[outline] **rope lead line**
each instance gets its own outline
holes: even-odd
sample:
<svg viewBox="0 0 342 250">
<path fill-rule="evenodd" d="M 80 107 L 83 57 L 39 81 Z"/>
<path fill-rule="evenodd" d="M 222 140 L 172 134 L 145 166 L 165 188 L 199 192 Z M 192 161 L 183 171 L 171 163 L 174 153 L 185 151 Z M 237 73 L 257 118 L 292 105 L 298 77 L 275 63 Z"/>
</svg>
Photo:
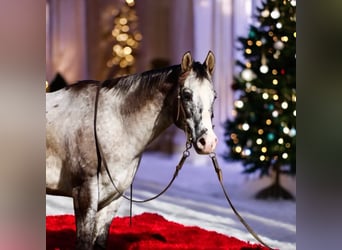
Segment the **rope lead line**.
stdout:
<svg viewBox="0 0 342 250">
<path fill-rule="evenodd" d="M 235 208 L 230 199 L 223 184 L 222 179 L 223 181 L 222 171 L 219 166 L 216 158 L 216 154 L 215 153 L 211 153 L 209 156 L 212 160 L 214 168 L 220 183 L 222 189 L 224 193 L 225 197 L 236 216 L 238 217 L 240 221 L 246 228 L 251 235 L 259 242 L 263 245 L 271 250 L 275 250 L 269 246 L 261 240 L 257 233 L 252 229 L 242 217 Z"/>
</svg>

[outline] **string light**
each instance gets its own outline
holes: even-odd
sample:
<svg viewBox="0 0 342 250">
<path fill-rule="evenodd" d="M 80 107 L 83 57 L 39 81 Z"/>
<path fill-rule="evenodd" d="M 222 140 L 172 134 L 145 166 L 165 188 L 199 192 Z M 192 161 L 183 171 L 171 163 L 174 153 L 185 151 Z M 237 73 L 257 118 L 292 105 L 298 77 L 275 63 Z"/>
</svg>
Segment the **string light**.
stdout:
<svg viewBox="0 0 342 250">
<path fill-rule="evenodd" d="M 283 129 L 283 133 L 286 134 L 287 134 L 291 131 L 290 130 L 288 127 L 284 127 Z"/>
<path fill-rule="evenodd" d="M 284 139 L 283 138 L 279 138 L 278 140 L 278 144 L 283 144 L 284 143 Z"/>
<path fill-rule="evenodd" d="M 241 153 L 242 149 L 241 146 L 236 146 L 235 148 L 235 152 L 240 153 Z"/>
<path fill-rule="evenodd" d="M 270 13 L 268 9 L 265 9 L 261 12 L 261 16 L 265 18 L 267 18 L 268 17 Z"/>
<path fill-rule="evenodd" d="M 250 127 L 248 123 L 244 123 L 242 126 L 242 129 L 245 131 L 249 130 Z"/>
<path fill-rule="evenodd" d="M 285 159 L 289 158 L 288 157 L 288 154 L 286 152 L 282 154 L 282 158 Z"/>
<path fill-rule="evenodd" d="M 133 7 L 135 4 L 135 0 L 125 0 L 125 3 L 119 10 L 115 8 L 111 10 L 111 15 L 113 16 L 113 20 L 114 26 L 111 31 L 112 41 L 115 43 L 112 47 L 112 56 L 106 63 L 109 68 L 115 67 L 115 70 L 111 70 L 115 73 L 115 76 L 130 74 L 135 72 L 135 66 L 134 68 L 136 50 L 139 46 L 140 41 L 142 40 L 142 36 L 138 29 L 137 23 L 138 19 L 136 12 Z"/>
<path fill-rule="evenodd" d="M 287 109 L 288 107 L 288 103 L 284 101 L 284 102 L 281 103 L 281 107 L 284 109 Z"/>
<path fill-rule="evenodd" d="M 273 19 L 278 19 L 280 17 L 280 13 L 278 8 L 276 6 L 270 14 Z"/>
<path fill-rule="evenodd" d="M 269 69 L 267 65 L 261 65 L 259 70 L 260 70 L 261 73 L 266 74 L 267 73 Z"/>
<path fill-rule="evenodd" d="M 235 107 L 240 109 L 243 108 L 244 104 L 243 101 L 239 100 L 236 100 L 234 103 L 234 105 Z"/>
<path fill-rule="evenodd" d="M 244 80 L 249 81 L 251 81 L 256 78 L 256 75 L 255 74 L 251 69 L 247 68 L 245 69 L 241 72 L 241 76 Z"/>
</svg>

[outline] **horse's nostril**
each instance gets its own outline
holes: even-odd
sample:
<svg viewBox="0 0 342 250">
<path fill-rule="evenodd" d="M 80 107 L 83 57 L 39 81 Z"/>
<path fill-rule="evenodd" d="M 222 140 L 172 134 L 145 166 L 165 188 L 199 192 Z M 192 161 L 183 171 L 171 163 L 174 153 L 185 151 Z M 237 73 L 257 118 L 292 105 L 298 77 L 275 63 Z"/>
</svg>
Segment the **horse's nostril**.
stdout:
<svg viewBox="0 0 342 250">
<path fill-rule="evenodd" d="M 203 138 L 202 137 L 199 141 L 200 144 L 202 144 L 202 146 L 205 146 L 205 139 Z"/>
</svg>

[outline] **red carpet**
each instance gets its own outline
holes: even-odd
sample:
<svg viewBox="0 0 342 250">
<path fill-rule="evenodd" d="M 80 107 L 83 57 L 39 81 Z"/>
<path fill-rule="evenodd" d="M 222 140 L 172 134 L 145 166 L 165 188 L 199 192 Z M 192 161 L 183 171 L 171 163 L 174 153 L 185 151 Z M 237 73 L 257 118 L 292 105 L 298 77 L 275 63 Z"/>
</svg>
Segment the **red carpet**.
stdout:
<svg viewBox="0 0 342 250">
<path fill-rule="evenodd" d="M 129 226 L 129 217 L 119 218 L 115 218 L 111 226 L 110 236 L 107 249 L 133 250 L 140 249 L 144 250 L 153 249 L 153 250 L 162 249 L 168 250 L 175 249 L 192 249 L 196 250 L 203 249 L 211 249 L 216 250 L 220 249 L 231 250 L 264 250 L 265 248 L 257 244 L 250 244 L 246 242 L 214 232 L 205 230 L 198 227 L 184 226 L 180 224 L 168 221 L 158 214 L 145 213 L 133 217 L 132 222 L 132 227 Z M 73 215 L 62 215 L 58 216 L 46 216 L 46 234 L 47 250 L 65 250 L 74 249 L 76 233 L 75 232 L 75 220 Z"/>
</svg>

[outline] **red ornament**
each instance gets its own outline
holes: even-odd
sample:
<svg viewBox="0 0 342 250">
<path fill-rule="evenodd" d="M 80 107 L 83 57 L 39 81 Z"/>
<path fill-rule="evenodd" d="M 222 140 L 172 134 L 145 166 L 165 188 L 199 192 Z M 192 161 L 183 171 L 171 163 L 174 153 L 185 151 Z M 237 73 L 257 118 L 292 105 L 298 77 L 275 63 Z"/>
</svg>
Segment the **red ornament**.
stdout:
<svg viewBox="0 0 342 250">
<path fill-rule="evenodd" d="M 280 73 L 282 74 L 280 75 L 285 75 L 285 69 L 281 69 Z"/>
</svg>

